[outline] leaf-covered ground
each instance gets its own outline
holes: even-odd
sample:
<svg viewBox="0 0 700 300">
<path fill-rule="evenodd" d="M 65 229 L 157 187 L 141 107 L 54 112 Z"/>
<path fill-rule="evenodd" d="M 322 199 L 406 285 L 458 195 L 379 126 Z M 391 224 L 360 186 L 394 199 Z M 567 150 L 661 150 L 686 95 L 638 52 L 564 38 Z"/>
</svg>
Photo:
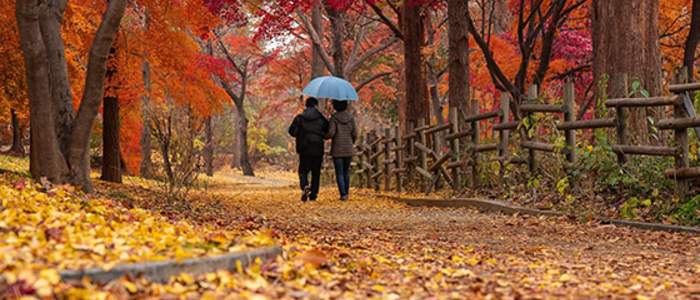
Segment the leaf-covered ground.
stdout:
<svg viewBox="0 0 700 300">
<path fill-rule="evenodd" d="M 51 297 L 68 298 L 240 299 L 466 299 L 530 299 L 549 298 L 678 299 L 700 297 L 700 236 L 643 231 L 596 224 L 585 224 L 563 219 L 485 214 L 466 209 L 411 208 L 374 196 L 368 191 L 356 192 L 349 202 L 338 202 L 335 188 L 323 188 L 319 202 L 301 203 L 291 181 L 294 176 L 286 173 L 263 174 L 264 179 L 251 179 L 229 173 L 207 180 L 206 190 L 193 193 L 185 208 L 173 208 L 163 204 L 147 183 L 132 183 L 125 185 L 98 184 L 101 196 L 125 207 L 148 208 L 143 213 L 162 221 L 165 227 L 187 223 L 194 231 L 210 228 L 226 232 L 266 233 L 252 236 L 276 238 L 285 249 L 284 254 L 273 262 L 255 265 L 247 270 L 221 272 L 195 277 L 184 274 L 166 284 L 158 284 L 136 279 L 122 279 L 101 287 L 86 283 L 75 285 L 52 284 L 54 277 L 42 267 L 53 251 L 36 252 L 37 265 L 32 276 L 47 281 L 49 290 L 42 291 Z"/>
<path fill-rule="evenodd" d="M 270 227 L 283 239 L 288 258 L 266 267 L 268 271 L 264 287 L 250 291 L 273 298 L 285 297 L 338 298 L 449 298 L 462 299 L 466 297 L 525 298 L 683 298 L 700 297 L 700 237 L 690 235 L 643 231 L 596 224 L 585 224 L 559 219 L 484 214 L 466 209 L 409 208 L 380 198 L 356 195 L 348 203 L 337 201 L 335 189 L 325 188 L 318 203 L 300 203 L 295 187 L 263 187 L 231 191 L 225 205 L 244 215 L 257 216 L 259 226 Z M 298 265 L 298 261 L 321 263 L 320 268 L 310 273 L 288 271 Z M 301 259 L 289 258 L 299 254 Z"/>
</svg>

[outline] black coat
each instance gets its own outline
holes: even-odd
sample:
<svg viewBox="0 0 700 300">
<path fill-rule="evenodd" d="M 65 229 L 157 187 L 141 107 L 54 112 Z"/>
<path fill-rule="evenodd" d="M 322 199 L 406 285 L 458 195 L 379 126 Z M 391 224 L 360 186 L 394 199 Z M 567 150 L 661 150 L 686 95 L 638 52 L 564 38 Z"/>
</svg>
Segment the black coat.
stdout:
<svg viewBox="0 0 700 300">
<path fill-rule="evenodd" d="M 296 150 L 298 154 L 306 156 L 323 156 L 324 152 L 324 141 L 323 139 L 328 130 L 328 120 L 314 107 L 306 108 L 305 111 L 295 117 L 288 130 L 288 131 L 291 136 L 296 138 Z"/>
</svg>

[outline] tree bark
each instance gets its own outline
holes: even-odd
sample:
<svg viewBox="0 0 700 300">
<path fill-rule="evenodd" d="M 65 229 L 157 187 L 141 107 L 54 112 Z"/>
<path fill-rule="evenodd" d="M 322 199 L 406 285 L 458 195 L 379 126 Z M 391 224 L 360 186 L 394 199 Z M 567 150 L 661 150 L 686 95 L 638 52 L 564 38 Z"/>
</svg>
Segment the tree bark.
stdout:
<svg viewBox="0 0 700 300">
<path fill-rule="evenodd" d="M 21 45 L 24 54 L 30 102 L 30 171 L 35 178 L 45 177 L 56 183 L 70 182 L 89 192 L 92 190 L 89 174 L 90 170 L 88 151 L 90 133 L 104 93 L 104 83 L 107 59 L 126 8 L 127 0 L 111 0 L 95 35 L 89 57 L 83 97 L 76 118 L 72 118 L 72 101 L 61 34 L 61 21 L 66 4 L 66 0 L 45 1 L 29 0 L 17 2 L 16 9 Z M 70 135 L 66 134 L 69 127 Z"/>
<path fill-rule="evenodd" d="M 311 67 L 312 71 L 311 75 L 311 79 L 313 79 L 324 75 L 325 71 L 325 65 L 321 56 L 321 50 L 318 45 L 311 41 L 312 49 L 312 60 Z M 322 9 L 320 1 L 323 0 L 316 0 L 312 7 L 312 11 L 311 24 L 314 29 L 319 36 L 323 36 L 323 22 Z"/>
<path fill-rule="evenodd" d="M 601 80 L 605 75 L 609 76 L 607 98 L 616 98 L 628 96 L 622 79 L 626 75 L 629 80 L 639 79 L 643 88 L 649 91 L 651 96 L 657 96 L 662 92 L 661 83 L 661 57 L 658 39 L 658 26 L 659 0 L 641 0 L 637 1 L 615 0 L 594 0 L 592 16 L 594 55 L 593 69 L 596 80 Z M 649 132 L 647 121 L 647 116 L 658 116 L 653 110 L 637 109 L 630 109 L 628 125 L 630 136 L 638 138 L 638 142 L 648 142 Z"/>
<path fill-rule="evenodd" d="M 698 45 L 700 42 L 700 0 L 693 0 L 692 3 L 691 20 L 690 29 L 688 37 L 686 41 L 684 53 L 684 65 L 687 69 L 688 75 L 688 80 L 692 82 L 694 78 L 694 74 L 695 56 Z"/>
<path fill-rule="evenodd" d="M 111 0 L 96 34 L 90 52 L 86 75 L 85 88 L 81 104 L 73 124 L 68 156 L 68 162 L 70 166 L 72 183 L 81 186 L 87 191 L 92 191 L 90 179 L 89 148 L 89 139 L 95 118 L 104 94 L 104 84 L 106 73 L 106 66 L 109 53 L 116 38 L 117 32 L 126 8 L 126 0 Z"/>
<path fill-rule="evenodd" d="M 34 0 L 32 1 L 20 1 L 16 3 L 16 15 L 20 37 L 20 44 L 24 55 L 30 110 L 30 172 L 35 179 L 44 177 L 53 182 L 62 183 L 67 181 L 69 173 L 68 165 L 62 154 L 56 128 L 51 89 L 48 53 L 42 35 L 38 19 L 40 13 L 37 9 L 40 1 Z"/>
<path fill-rule="evenodd" d="M 214 158 L 214 143 L 213 138 L 212 117 L 210 116 L 205 119 L 205 146 L 204 150 L 205 170 L 205 174 L 210 177 L 213 176 L 214 170 L 213 162 Z"/>
<path fill-rule="evenodd" d="M 236 106 L 238 120 L 237 124 L 239 153 L 240 153 L 240 166 L 245 177 L 246 176 L 255 176 L 253 168 L 249 158 L 248 147 L 248 124 L 249 122 L 246 113 L 244 105 L 243 98 L 241 97 L 240 101 L 234 101 Z"/>
<path fill-rule="evenodd" d="M 53 111 L 56 128 L 55 128 L 63 155 L 67 155 L 71 136 L 71 127 L 74 116 L 73 97 L 67 71 L 67 62 L 65 56 L 65 49 L 61 33 L 61 25 L 67 4 L 67 0 L 57 0 L 55 1 L 43 1 L 46 6 L 45 13 L 39 14 L 39 21 L 42 37 L 47 51 L 49 67 L 49 78 L 51 86 L 52 102 Z"/>
<path fill-rule="evenodd" d="M 406 124 L 417 124 L 418 120 L 423 118 L 427 118 L 429 113 L 429 104 L 426 97 L 427 93 L 426 89 L 424 76 L 422 68 L 423 64 L 421 51 L 423 40 L 423 24 L 421 19 L 420 6 L 412 1 L 405 0 L 403 5 L 402 26 L 404 41 L 404 58 L 405 90 L 404 103 L 401 103 L 401 108 L 405 110 Z"/>
<path fill-rule="evenodd" d="M 240 142 L 238 134 L 239 127 L 239 120 L 238 113 L 232 114 L 235 130 L 231 145 L 232 153 L 230 168 L 240 168 L 241 156 L 240 151 L 241 147 L 240 146 Z"/>
<path fill-rule="evenodd" d="M 12 144 L 9 152 L 14 155 L 23 156 L 24 154 L 24 148 L 22 144 L 22 134 L 17 113 L 15 109 L 11 109 L 11 114 L 12 136 Z"/>
<path fill-rule="evenodd" d="M 466 19 L 468 10 L 468 5 L 466 1 L 462 0 L 448 0 L 448 25 L 449 63 L 448 61 L 449 75 L 449 106 L 452 108 L 457 108 L 459 112 L 470 113 L 470 108 L 467 104 L 469 99 L 469 61 L 467 28 L 468 24 Z M 456 120 L 450 115 L 450 120 Z M 459 113 L 458 116 L 463 114 Z"/>
<path fill-rule="evenodd" d="M 326 4 L 326 10 L 328 15 L 330 19 L 333 49 L 333 66 L 332 74 L 337 77 L 344 78 L 343 72 L 345 64 L 344 59 L 343 42 L 344 38 L 343 34 L 344 26 L 344 16 L 342 12 L 337 10 L 333 8 Z"/>
<path fill-rule="evenodd" d="M 122 179 L 120 144 L 120 135 L 119 131 L 120 125 L 120 110 L 119 99 L 116 93 L 116 87 L 111 92 L 115 95 L 109 95 L 104 97 L 103 112 L 103 145 L 102 170 L 101 179 L 107 181 L 121 183 Z M 115 79 L 118 71 L 116 67 L 116 48 L 112 47 L 109 60 L 112 61 L 108 67 L 106 78 L 107 82 Z"/>
<path fill-rule="evenodd" d="M 145 88 L 145 94 L 142 99 L 142 129 L 140 141 L 141 147 L 141 152 L 140 175 L 145 178 L 150 178 L 153 176 L 152 149 L 152 145 L 151 120 L 148 111 L 150 107 L 151 84 L 150 77 L 150 65 L 148 61 L 144 60 L 142 68 Z"/>
</svg>

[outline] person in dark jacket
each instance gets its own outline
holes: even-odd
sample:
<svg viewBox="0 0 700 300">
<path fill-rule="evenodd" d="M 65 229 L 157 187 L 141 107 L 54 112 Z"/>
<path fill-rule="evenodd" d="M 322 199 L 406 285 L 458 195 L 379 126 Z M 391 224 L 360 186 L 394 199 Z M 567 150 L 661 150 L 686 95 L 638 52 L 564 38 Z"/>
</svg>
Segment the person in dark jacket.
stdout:
<svg viewBox="0 0 700 300">
<path fill-rule="evenodd" d="M 333 106 L 336 111 L 331 117 L 329 123 L 329 129 L 326 138 L 331 139 L 331 154 L 333 158 L 337 183 L 341 200 L 347 200 L 349 196 L 350 178 L 350 167 L 352 159 L 354 155 L 354 143 L 357 137 L 357 127 L 353 116 L 351 112 L 347 110 L 348 106 L 348 101 L 337 101 L 333 100 Z"/>
<path fill-rule="evenodd" d="M 300 183 L 302 194 L 301 201 L 309 200 L 314 201 L 317 199 L 320 182 L 320 172 L 322 165 L 324 150 L 324 138 L 328 129 L 328 121 L 317 108 L 318 100 L 314 98 L 308 98 L 306 101 L 306 109 L 300 114 L 295 117 L 288 130 L 289 134 L 296 139 L 296 151 L 299 155 L 300 159 L 299 169 Z M 311 173 L 311 182 L 309 183 L 308 174 Z"/>
</svg>

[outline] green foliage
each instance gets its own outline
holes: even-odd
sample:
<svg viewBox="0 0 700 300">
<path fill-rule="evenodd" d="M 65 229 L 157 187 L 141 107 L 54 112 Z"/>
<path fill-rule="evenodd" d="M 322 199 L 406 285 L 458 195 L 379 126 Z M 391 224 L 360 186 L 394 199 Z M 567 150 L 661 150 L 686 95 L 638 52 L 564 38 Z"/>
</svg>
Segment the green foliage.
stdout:
<svg viewBox="0 0 700 300">
<path fill-rule="evenodd" d="M 665 169 L 672 167 L 672 160 L 668 158 L 630 156 L 627 163 L 620 167 L 615 154 L 613 153 L 604 130 L 597 130 L 595 134 L 597 142 L 595 146 L 588 146 L 578 150 L 579 161 L 573 175 L 578 177 L 587 176 L 595 181 L 594 186 L 597 192 L 613 192 L 622 196 L 631 195 L 648 197 L 657 194 L 661 191 L 671 190 L 674 182 L 663 175 Z"/>
<path fill-rule="evenodd" d="M 700 224 L 700 194 L 699 194 L 689 200 L 676 209 L 677 210 L 673 213 L 673 217 L 678 220 L 682 223 L 695 225 Z"/>
<path fill-rule="evenodd" d="M 652 204 L 652 200 L 648 198 L 641 200 L 636 197 L 632 197 L 623 203 L 620 209 L 620 214 L 623 218 L 628 219 L 634 219 L 637 217 L 639 209 L 646 208 L 650 207 Z"/>
</svg>

